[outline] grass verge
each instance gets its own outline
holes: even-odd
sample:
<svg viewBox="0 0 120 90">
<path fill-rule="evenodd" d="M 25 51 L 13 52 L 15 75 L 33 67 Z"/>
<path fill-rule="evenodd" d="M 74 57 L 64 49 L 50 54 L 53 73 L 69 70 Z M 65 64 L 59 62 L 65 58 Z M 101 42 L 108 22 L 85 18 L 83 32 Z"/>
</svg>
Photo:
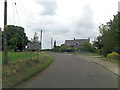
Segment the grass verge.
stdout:
<svg viewBox="0 0 120 90">
<path fill-rule="evenodd" d="M 85 55 L 90 56 L 96 56 L 93 58 L 99 58 L 99 60 L 101 60 L 114 63 L 116 64 L 120 64 L 120 61 L 116 59 L 108 58 L 103 57 L 105 56 L 101 56 L 95 53 L 85 52 L 81 52 L 79 53 L 75 54 L 77 53 L 73 53 L 73 55 L 83 55 L 87 56 Z"/>
<path fill-rule="evenodd" d="M 75 53 L 76 52 L 70 54 L 77 55 L 81 55 L 94 56 L 99 56 L 95 53 L 87 52 L 79 52 Z"/>
<path fill-rule="evenodd" d="M 27 59 L 31 57 L 31 52 L 8 52 L 8 63 L 15 62 L 19 60 L 22 60 Z M 37 57 L 37 53 L 34 53 L 33 51 L 32 56 L 33 57 Z M 2 63 L 3 65 L 4 56 L 2 51 Z"/>
<path fill-rule="evenodd" d="M 103 60 L 108 62 L 111 62 L 116 64 L 120 64 L 119 60 L 110 58 L 104 58 L 99 60 Z"/>
<path fill-rule="evenodd" d="M 27 59 L 25 60 L 12 63 L 10 63 L 6 66 L 7 65 L 3 65 L 3 73 L 2 71 L 3 76 L 2 81 L 3 79 L 2 83 L 2 87 L 5 88 L 14 88 L 16 86 L 29 79 L 46 68 L 47 67 L 53 62 L 53 57 L 47 54 L 41 53 L 39 59 L 39 60 L 34 58 L 33 60 Z"/>
</svg>

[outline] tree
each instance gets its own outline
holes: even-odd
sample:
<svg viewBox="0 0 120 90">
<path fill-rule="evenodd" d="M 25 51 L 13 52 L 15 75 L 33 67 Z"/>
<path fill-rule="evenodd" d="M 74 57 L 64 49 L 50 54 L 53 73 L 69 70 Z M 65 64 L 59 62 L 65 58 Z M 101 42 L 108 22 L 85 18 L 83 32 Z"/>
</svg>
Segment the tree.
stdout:
<svg viewBox="0 0 120 90">
<path fill-rule="evenodd" d="M 36 32 L 35 31 L 34 36 L 35 37 L 31 38 L 31 42 L 36 43 L 40 42 L 38 41 L 39 37 L 38 37 Z"/>
<path fill-rule="evenodd" d="M 67 51 L 67 46 L 65 46 L 64 44 L 62 45 L 61 45 L 60 49 L 61 47 L 61 52 L 63 52 Z"/>
<path fill-rule="evenodd" d="M 18 50 L 23 51 L 24 48 L 25 50 L 25 47 L 29 41 L 27 36 L 26 35 L 25 31 L 24 33 L 24 28 L 20 26 L 8 25 L 7 28 L 7 39 L 8 43 L 7 41 L 8 45 L 8 49 L 11 50 L 16 50 L 14 51 Z M 4 32 L 3 31 L 3 33 L 4 33 Z M 2 37 L 3 37 L 3 36 L 2 35 Z M 3 43 L 3 40 L 2 41 Z M 23 41 L 24 41 L 24 42 L 23 43 Z"/>
<path fill-rule="evenodd" d="M 61 48 L 63 46 L 65 46 L 65 44 L 61 44 Z"/>
<path fill-rule="evenodd" d="M 56 46 L 56 39 L 54 42 L 54 49 Z"/>
<path fill-rule="evenodd" d="M 101 36 L 99 36 L 97 37 L 97 41 L 94 41 L 94 43 L 97 47 L 102 48 L 102 54 L 105 56 L 107 56 L 107 54 L 115 51 L 116 52 L 120 53 L 120 45 L 119 40 L 120 42 L 119 38 L 120 40 L 120 34 L 119 36 L 120 29 L 118 28 L 119 24 L 118 24 L 120 20 L 120 18 L 117 17 L 120 15 L 117 14 L 116 16 L 115 14 L 113 20 L 110 20 L 110 21 L 106 23 L 106 25 L 103 24 L 99 26 L 99 29 Z"/>
<path fill-rule="evenodd" d="M 94 53 L 96 49 L 94 48 L 96 47 L 92 46 L 89 42 L 84 42 L 82 45 L 81 51 L 93 52 Z"/>
<path fill-rule="evenodd" d="M 104 41 L 103 53 L 106 57 L 108 55 L 106 54 L 113 52 L 114 51 L 119 52 L 118 49 L 118 41 L 119 43 L 118 38 L 117 32 L 118 30 L 118 15 L 114 15 L 114 19 L 112 20 L 109 21 L 111 22 L 107 22 L 108 27 L 109 27 L 107 31 L 106 32 L 105 34 L 104 32 L 103 43 Z"/>
<path fill-rule="evenodd" d="M 100 56 L 102 54 L 103 42 L 102 36 L 98 36 L 94 42 L 93 40 L 93 45 L 96 47 L 98 47 L 96 48 L 100 50 Z"/>
<path fill-rule="evenodd" d="M 53 48 L 52 51 L 59 52 L 60 52 L 60 46 L 57 46 Z"/>
</svg>

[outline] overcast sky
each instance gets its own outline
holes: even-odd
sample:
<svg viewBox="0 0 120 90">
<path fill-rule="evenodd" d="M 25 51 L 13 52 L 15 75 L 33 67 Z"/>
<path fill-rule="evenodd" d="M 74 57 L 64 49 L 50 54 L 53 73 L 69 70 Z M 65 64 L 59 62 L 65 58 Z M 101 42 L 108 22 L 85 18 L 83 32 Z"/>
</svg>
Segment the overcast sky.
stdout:
<svg viewBox="0 0 120 90">
<path fill-rule="evenodd" d="M 40 31 L 42 28 L 43 32 L 43 49 L 48 48 L 50 48 L 50 43 L 51 37 L 52 39 L 57 41 L 57 45 L 60 45 L 64 43 L 66 39 L 67 40 L 70 40 L 74 38 L 79 39 L 86 39 L 90 37 L 91 38 L 91 42 L 99 35 L 98 26 L 101 24 L 99 23 L 104 24 L 110 20 L 111 19 L 113 19 L 113 15 L 116 15 L 118 10 L 118 1 L 120 0 L 8 0 L 8 25 L 16 25 L 21 26 L 25 28 L 25 31 L 29 40 L 33 37 L 35 31 L 36 32 L 38 33 L 38 36 L 40 36 Z M 1 10 L 0 17 L 0 27 L 3 28 L 4 3 L 4 0 L 0 0 L 0 12 Z M 13 4 L 16 3 L 16 6 Z"/>
</svg>

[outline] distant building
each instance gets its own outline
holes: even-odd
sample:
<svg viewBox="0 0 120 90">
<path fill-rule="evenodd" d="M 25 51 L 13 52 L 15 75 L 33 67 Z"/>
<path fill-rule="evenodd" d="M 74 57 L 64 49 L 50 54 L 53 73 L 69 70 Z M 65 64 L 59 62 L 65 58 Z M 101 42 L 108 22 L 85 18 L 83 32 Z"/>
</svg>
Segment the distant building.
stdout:
<svg viewBox="0 0 120 90">
<path fill-rule="evenodd" d="M 39 43 L 28 43 L 27 45 L 27 49 L 30 50 L 40 50 L 41 48 L 41 44 Z"/>
<path fill-rule="evenodd" d="M 74 37 L 74 40 L 65 40 L 65 46 L 70 47 L 77 48 L 81 48 L 83 43 L 85 42 L 89 42 L 90 44 L 90 38 L 86 39 L 75 39 Z"/>
</svg>

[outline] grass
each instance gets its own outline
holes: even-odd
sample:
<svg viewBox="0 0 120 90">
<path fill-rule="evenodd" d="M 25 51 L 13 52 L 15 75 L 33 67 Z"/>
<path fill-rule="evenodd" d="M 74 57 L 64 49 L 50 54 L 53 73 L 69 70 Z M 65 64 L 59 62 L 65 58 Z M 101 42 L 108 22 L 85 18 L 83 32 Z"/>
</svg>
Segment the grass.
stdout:
<svg viewBox="0 0 120 90">
<path fill-rule="evenodd" d="M 96 56 L 98 57 L 94 57 L 97 58 L 106 58 L 103 56 Z"/>
<path fill-rule="evenodd" d="M 42 71 L 47 67 L 53 62 L 53 57 L 47 54 L 41 53 L 39 59 L 40 60 L 36 59 L 31 60 L 27 59 L 23 61 L 20 62 L 22 63 L 17 64 L 16 62 L 12 63 L 10 63 L 7 65 L 3 65 L 3 74 L 2 72 L 3 76 L 3 80 L 2 82 L 3 88 L 14 88 L 16 86 L 29 79 L 38 73 Z M 14 66 L 14 68 L 17 68 L 19 69 L 20 67 L 20 71 L 18 72 L 13 72 L 13 69 L 13 68 L 9 68 L 13 66 Z M 6 71 L 10 72 L 11 71 L 12 73 L 10 74 L 6 74 Z"/>
<path fill-rule="evenodd" d="M 99 56 L 95 53 L 89 52 L 80 52 L 76 53 L 74 52 L 71 54 L 76 55 L 81 55 L 94 56 Z"/>
<path fill-rule="evenodd" d="M 111 62 L 116 64 L 120 64 L 119 60 L 110 58 L 104 58 L 99 60 L 103 60 L 108 62 Z"/>
<path fill-rule="evenodd" d="M 101 56 L 96 53 L 86 52 L 80 52 L 78 53 L 73 53 L 73 55 L 79 55 L 92 56 L 97 56 L 94 58 L 99 58 L 99 60 L 101 60 L 114 63 L 116 64 L 120 64 L 120 61 L 116 59 L 108 58 L 103 57 L 105 56 Z"/>
<path fill-rule="evenodd" d="M 2 52 L 0 50 L 0 66 L 2 63 Z"/>
<path fill-rule="evenodd" d="M 31 56 L 30 57 L 31 53 L 29 52 L 8 52 L 8 63 L 13 62 L 20 60 L 22 60 L 30 58 Z M 32 53 L 32 57 L 36 57 L 37 55 L 37 53 Z M 4 56 L 2 51 L 2 63 L 3 65 Z"/>
</svg>

